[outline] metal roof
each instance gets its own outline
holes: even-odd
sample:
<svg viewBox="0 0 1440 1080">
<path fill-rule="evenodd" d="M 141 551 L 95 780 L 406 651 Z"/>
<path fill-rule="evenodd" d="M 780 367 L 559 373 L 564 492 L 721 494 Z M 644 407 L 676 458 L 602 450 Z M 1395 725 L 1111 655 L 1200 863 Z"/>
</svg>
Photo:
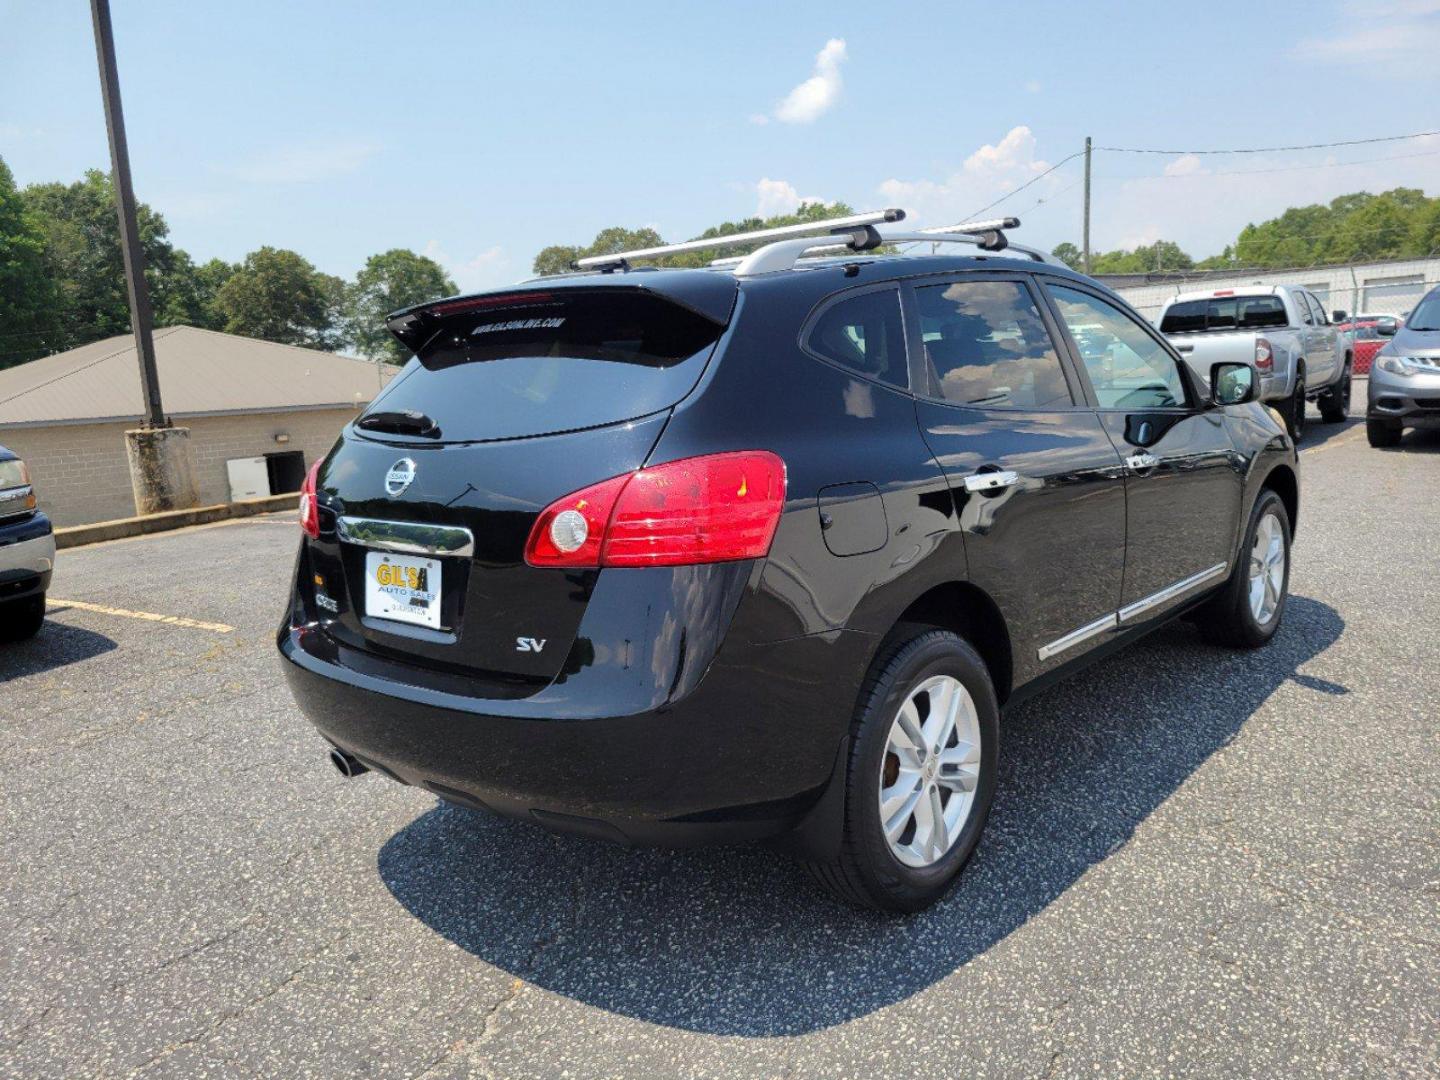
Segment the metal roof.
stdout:
<svg viewBox="0 0 1440 1080">
<path fill-rule="evenodd" d="M 396 369 L 357 358 L 186 326 L 157 329 L 154 342 L 165 411 L 171 417 L 262 412 L 362 405 L 369 402 Z M 0 371 L 0 426 L 139 420 L 144 413 L 134 337 L 130 334 L 113 337 Z"/>
</svg>

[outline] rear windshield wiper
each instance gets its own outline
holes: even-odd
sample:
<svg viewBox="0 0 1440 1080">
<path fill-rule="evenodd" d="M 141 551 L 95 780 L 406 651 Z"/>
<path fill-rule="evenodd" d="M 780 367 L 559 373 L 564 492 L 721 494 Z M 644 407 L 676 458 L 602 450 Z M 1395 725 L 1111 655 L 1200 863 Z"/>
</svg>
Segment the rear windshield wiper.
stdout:
<svg viewBox="0 0 1440 1080">
<path fill-rule="evenodd" d="M 440 428 L 432 418 L 417 410 L 382 410 L 368 414 L 357 421 L 356 426 L 366 430 L 436 438 L 440 436 Z"/>
</svg>

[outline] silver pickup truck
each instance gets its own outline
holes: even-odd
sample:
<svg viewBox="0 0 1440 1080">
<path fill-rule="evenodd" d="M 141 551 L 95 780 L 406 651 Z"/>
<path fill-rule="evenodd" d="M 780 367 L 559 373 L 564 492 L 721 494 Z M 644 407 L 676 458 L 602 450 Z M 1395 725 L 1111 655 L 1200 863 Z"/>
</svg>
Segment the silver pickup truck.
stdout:
<svg viewBox="0 0 1440 1080">
<path fill-rule="evenodd" d="M 1272 403 L 1284 417 L 1293 439 L 1299 441 L 1303 434 L 1306 401 L 1316 400 L 1326 422 L 1340 422 L 1349 412 L 1353 347 L 1349 336 L 1338 332 L 1334 324 L 1343 321 L 1346 313 L 1337 310 L 1328 316 L 1316 296 L 1299 286 L 1256 286 L 1179 294 L 1164 306 L 1157 321 L 1159 328 L 1202 379 L 1208 380 L 1212 364 L 1223 362 L 1249 362 L 1260 374 L 1260 399 Z"/>
</svg>

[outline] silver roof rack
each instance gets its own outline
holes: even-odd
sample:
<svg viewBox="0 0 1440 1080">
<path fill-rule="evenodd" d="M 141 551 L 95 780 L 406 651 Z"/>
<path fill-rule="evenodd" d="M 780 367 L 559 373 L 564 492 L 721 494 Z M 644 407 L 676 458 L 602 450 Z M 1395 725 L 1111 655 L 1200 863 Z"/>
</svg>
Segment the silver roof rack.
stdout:
<svg viewBox="0 0 1440 1080">
<path fill-rule="evenodd" d="M 909 243 L 971 243 L 988 252 L 998 252 L 1010 248 L 1039 262 L 1062 265 L 1057 259 L 1037 249 L 1010 243 L 1004 230 L 1020 227 L 1019 218 L 1007 218 L 935 227 L 913 233 L 881 234 L 875 231 L 878 242 L 872 237 L 866 237 L 864 243 L 824 241 L 819 243 L 812 239 L 779 240 L 737 260 L 718 260 L 714 265 L 734 264 L 735 276 L 748 277 L 791 269 L 802 256 L 847 251 L 869 250 L 884 244 Z"/>
<path fill-rule="evenodd" d="M 901 222 L 907 217 L 904 210 L 894 208 L 819 221 L 733 234 L 611 254 L 585 257 L 576 261 L 577 268 L 610 271 L 628 268 L 632 260 L 653 258 L 667 255 L 739 246 L 763 240 L 778 240 L 791 237 L 846 237 L 845 247 L 856 251 L 878 246 L 876 224 Z"/>
</svg>

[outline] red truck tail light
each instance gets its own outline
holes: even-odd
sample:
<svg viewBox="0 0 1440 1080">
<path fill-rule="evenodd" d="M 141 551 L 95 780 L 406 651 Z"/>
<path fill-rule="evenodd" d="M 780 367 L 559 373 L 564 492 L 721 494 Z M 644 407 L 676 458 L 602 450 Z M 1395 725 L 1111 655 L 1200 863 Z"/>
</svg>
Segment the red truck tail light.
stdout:
<svg viewBox="0 0 1440 1080">
<path fill-rule="evenodd" d="M 1255 349 L 1254 366 L 1262 372 L 1269 373 L 1273 368 L 1273 354 L 1271 346 L 1267 339 L 1260 337 L 1255 340 Z"/>
<path fill-rule="evenodd" d="M 700 564 L 762 557 L 768 553 L 784 505 L 786 482 L 784 462 L 769 451 L 744 451 L 684 459 L 611 478 L 555 501 L 538 516 L 526 546 L 526 562 L 535 567 L 626 567 Z"/>
<path fill-rule="evenodd" d="M 319 525 L 318 504 L 316 495 L 318 474 L 321 461 L 317 460 L 309 469 L 303 482 L 299 499 L 298 518 L 302 531 L 312 539 L 319 538 Z"/>
</svg>

